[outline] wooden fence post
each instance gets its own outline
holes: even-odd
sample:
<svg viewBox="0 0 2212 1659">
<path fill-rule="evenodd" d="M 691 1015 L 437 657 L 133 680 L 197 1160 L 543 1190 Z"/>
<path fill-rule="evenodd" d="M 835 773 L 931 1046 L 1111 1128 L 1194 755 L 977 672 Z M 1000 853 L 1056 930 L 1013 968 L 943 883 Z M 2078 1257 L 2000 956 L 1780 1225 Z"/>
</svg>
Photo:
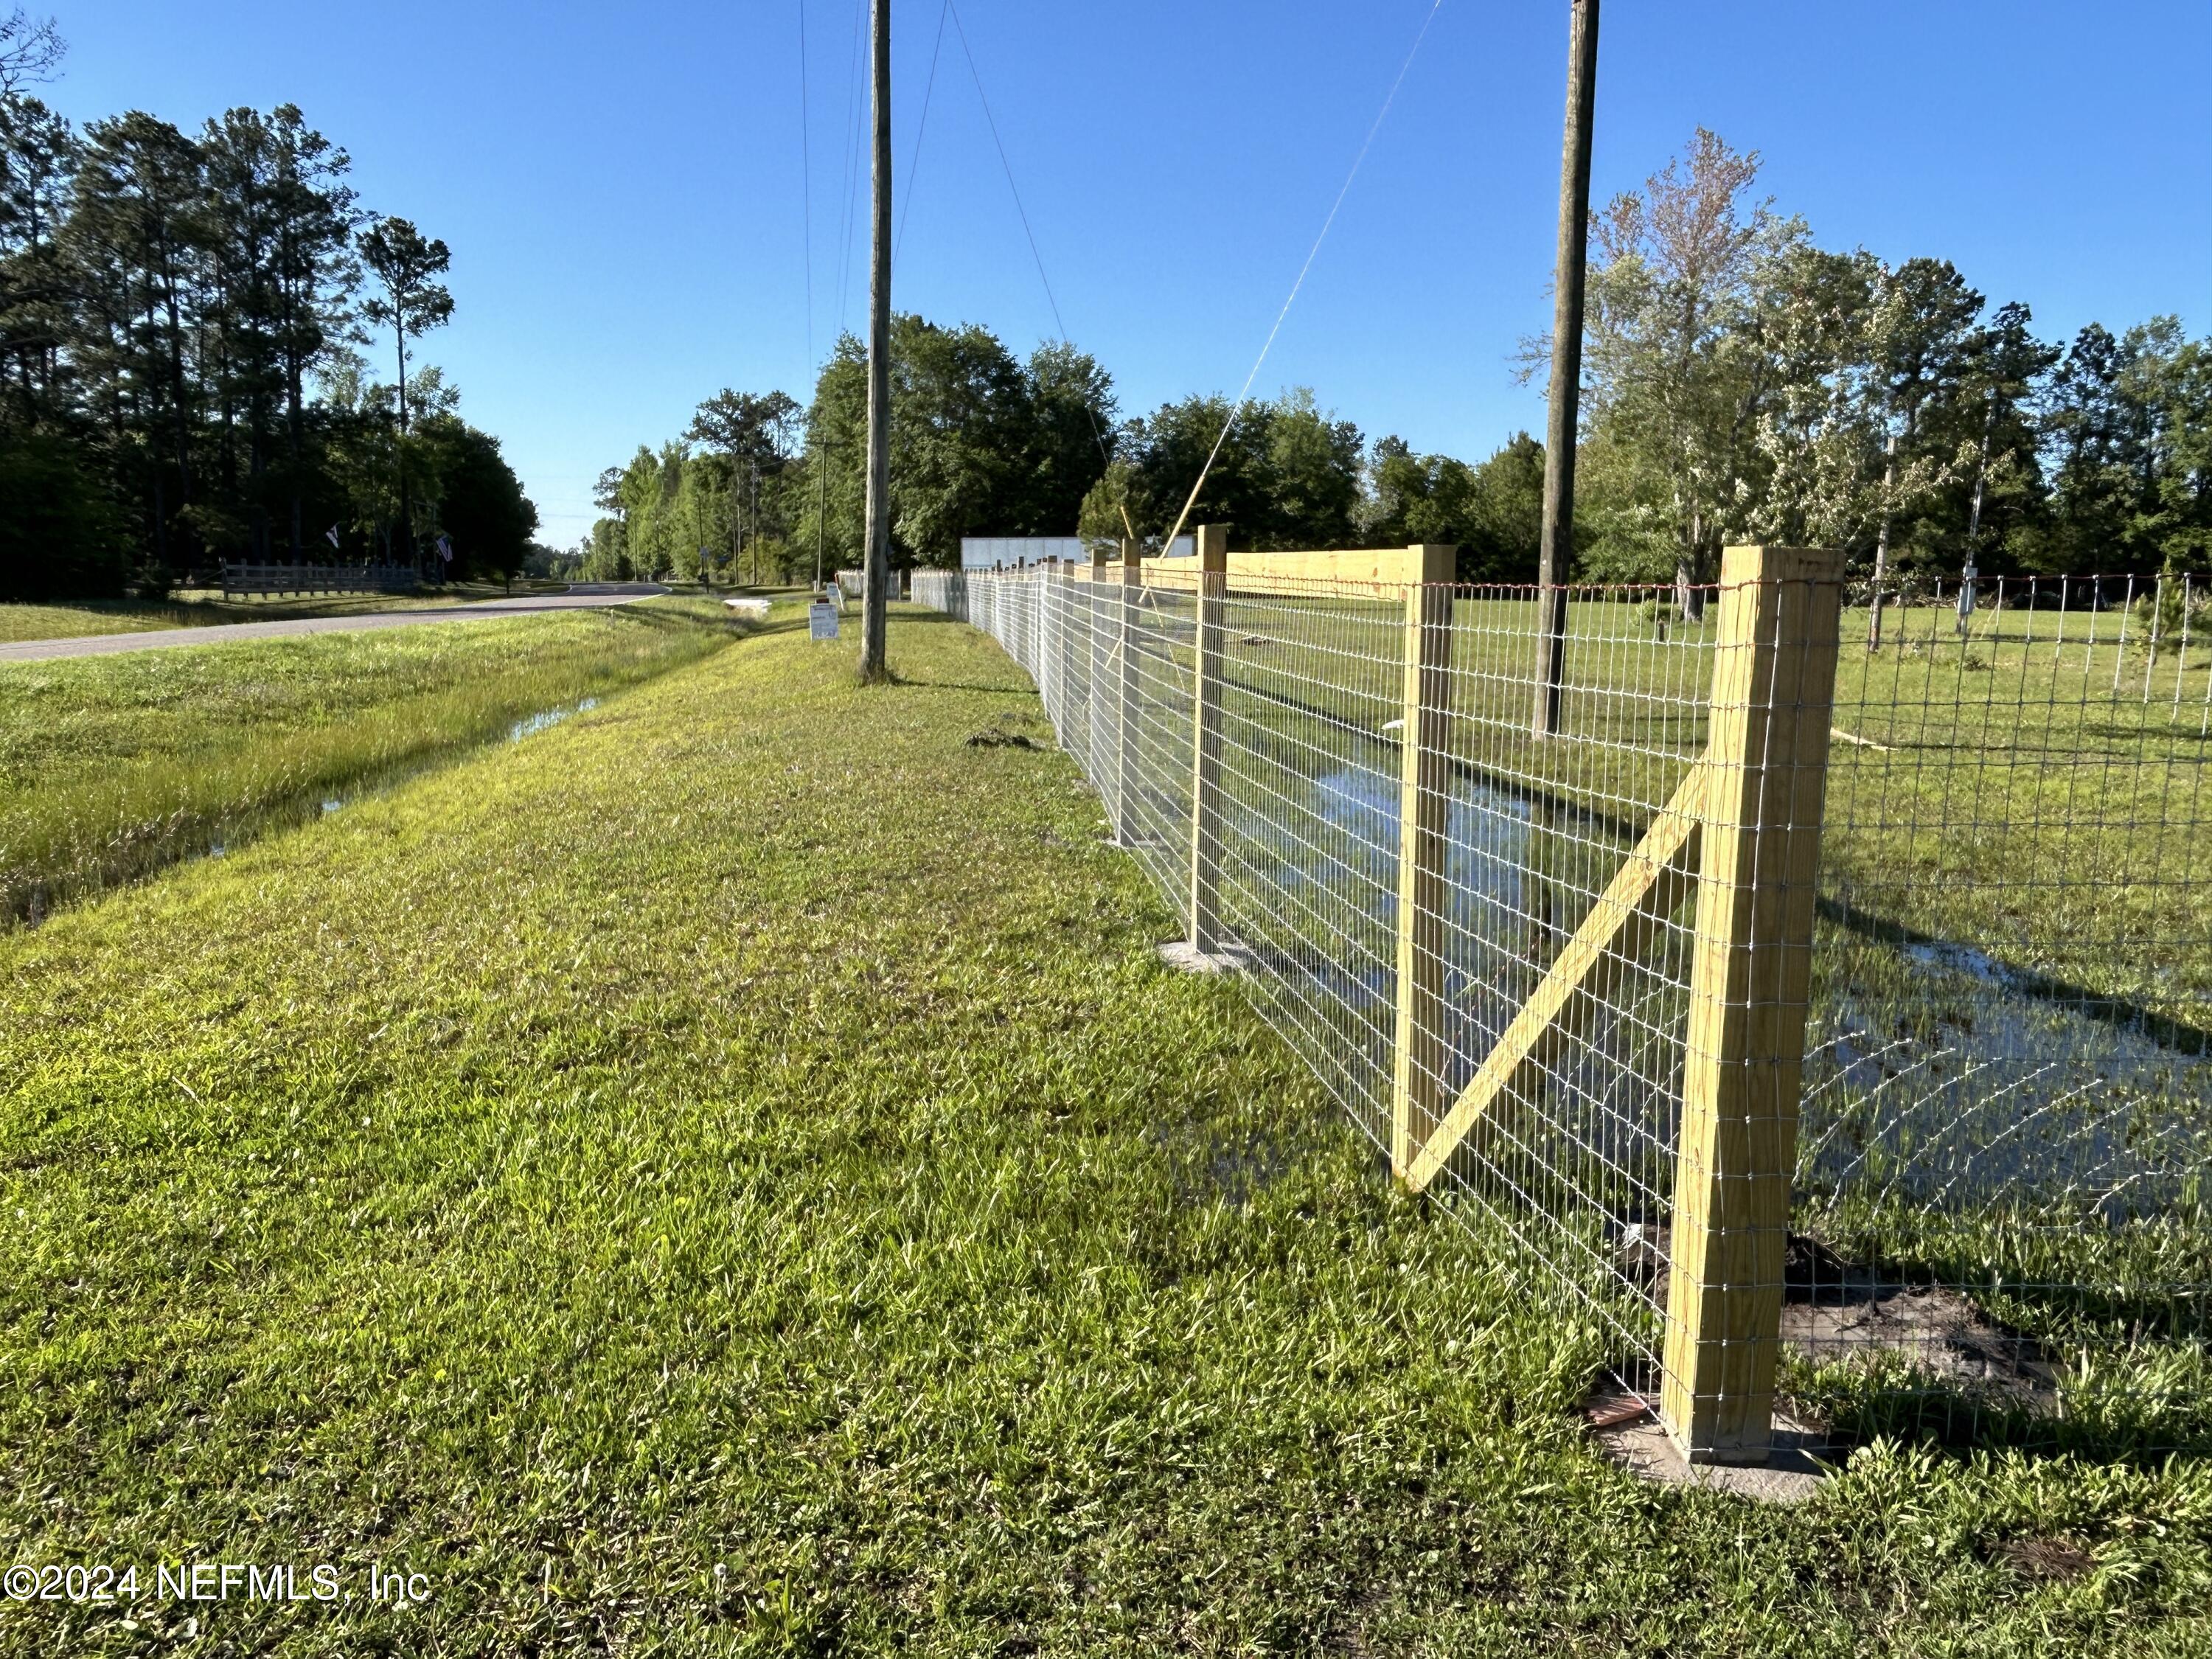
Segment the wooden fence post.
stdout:
<svg viewBox="0 0 2212 1659">
<path fill-rule="evenodd" d="M 1825 551 L 1741 545 L 1724 550 L 1705 763 L 1683 1093 L 1674 1182 L 1661 1411 L 1667 1431 L 1690 1462 L 1757 1463 L 1768 1455 L 1809 981 L 1816 872 L 1840 623 L 1842 556 Z"/>
<path fill-rule="evenodd" d="M 1088 614 L 1082 603 L 1087 588 L 1081 584 L 1077 561 L 1071 559 L 1060 567 L 1059 577 L 1062 661 L 1061 699 L 1066 726 L 1061 736 L 1062 747 L 1089 773 L 1087 659 L 1089 650 Z"/>
<path fill-rule="evenodd" d="M 1068 605 L 1068 568 L 1066 562 L 1056 558 L 1043 568 L 1038 592 L 1054 692 L 1048 711 L 1063 749 L 1071 748 L 1067 724 L 1068 672 L 1071 665 Z"/>
<path fill-rule="evenodd" d="M 1136 661 L 1143 575 L 1141 544 L 1131 538 L 1121 541 L 1121 602 L 1118 612 L 1118 683 L 1115 803 L 1115 821 L 1118 843 L 1126 848 L 1134 844 L 1136 832 L 1132 819 L 1132 805 L 1138 785 L 1136 755 L 1140 730 L 1140 688 Z"/>
<path fill-rule="evenodd" d="M 1416 544 L 1409 549 L 1408 584 L 1404 595 L 1403 683 L 1391 1160 L 1394 1175 L 1401 1179 L 1443 1115 L 1445 1101 L 1445 875 L 1450 773 L 1446 750 L 1446 713 L 1451 654 L 1455 548 L 1449 544 Z"/>
<path fill-rule="evenodd" d="M 1059 670 L 1057 620 L 1053 613 L 1058 570 L 1057 561 L 1041 561 L 1028 586 L 1035 619 L 1035 661 L 1033 671 L 1046 716 L 1057 732 L 1059 726 Z"/>
<path fill-rule="evenodd" d="M 1060 735 L 1060 744 L 1086 773 L 1091 768 L 1091 678 L 1085 670 L 1091 647 L 1091 628 L 1081 599 L 1085 592 L 1074 560 L 1068 560 L 1057 572 L 1060 592 L 1060 719 L 1066 724 Z"/>
<path fill-rule="evenodd" d="M 1107 641 L 1106 581 L 1109 565 L 1107 544 L 1100 541 L 1091 546 L 1091 559 L 1084 591 L 1087 653 L 1085 673 L 1085 738 L 1088 759 L 1086 770 L 1109 815 L 1109 829 L 1117 817 L 1108 777 L 1109 751 L 1105 747 L 1107 708 L 1105 671 L 1110 658 Z"/>
<path fill-rule="evenodd" d="M 1023 663 L 1038 689 L 1039 699 L 1049 718 L 1050 695 L 1042 651 L 1045 641 L 1040 587 L 1045 568 L 1041 561 L 1036 567 L 1024 571 L 1018 601 L 1025 620 L 1027 655 Z"/>
<path fill-rule="evenodd" d="M 1220 855 L 1220 764 L 1222 738 L 1221 678 L 1222 623 L 1226 589 L 1227 555 L 1225 526 L 1205 526 L 1195 530 L 1198 571 L 1194 690 L 1194 743 L 1189 903 L 1192 947 L 1201 955 L 1213 955 L 1220 942 L 1218 884 Z"/>
<path fill-rule="evenodd" d="M 1054 568 L 1053 603 L 1058 613 L 1055 624 L 1060 657 L 1056 671 L 1060 708 L 1060 740 L 1064 750 L 1087 770 L 1087 744 L 1077 734 L 1078 701 L 1083 687 L 1079 670 L 1088 641 L 1081 631 L 1078 607 L 1079 586 L 1074 560 L 1060 562 Z"/>
</svg>

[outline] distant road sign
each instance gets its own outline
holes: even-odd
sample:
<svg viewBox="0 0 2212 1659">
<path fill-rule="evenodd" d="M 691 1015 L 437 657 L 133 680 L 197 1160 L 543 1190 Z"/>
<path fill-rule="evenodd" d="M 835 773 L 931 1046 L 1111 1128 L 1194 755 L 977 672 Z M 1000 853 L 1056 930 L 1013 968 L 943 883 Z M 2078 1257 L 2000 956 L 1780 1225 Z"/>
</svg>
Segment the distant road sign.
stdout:
<svg viewBox="0 0 2212 1659">
<path fill-rule="evenodd" d="M 834 641 L 839 638 L 839 611 L 835 605 L 826 602 L 814 602 L 809 606 L 810 637 L 812 641 Z"/>
</svg>

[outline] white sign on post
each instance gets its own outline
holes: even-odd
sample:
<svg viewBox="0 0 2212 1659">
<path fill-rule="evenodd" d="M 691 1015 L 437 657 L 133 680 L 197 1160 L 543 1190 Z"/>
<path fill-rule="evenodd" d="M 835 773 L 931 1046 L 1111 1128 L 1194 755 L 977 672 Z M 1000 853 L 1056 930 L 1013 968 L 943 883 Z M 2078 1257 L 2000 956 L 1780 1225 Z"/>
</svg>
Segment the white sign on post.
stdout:
<svg viewBox="0 0 2212 1659">
<path fill-rule="evenodd" d="M 814 602 L 809 606 L 810 637 L 812 641 L 834 641 L 839 638 L 839 613 L 836 605 L 827 602 Z"/>
</svg>

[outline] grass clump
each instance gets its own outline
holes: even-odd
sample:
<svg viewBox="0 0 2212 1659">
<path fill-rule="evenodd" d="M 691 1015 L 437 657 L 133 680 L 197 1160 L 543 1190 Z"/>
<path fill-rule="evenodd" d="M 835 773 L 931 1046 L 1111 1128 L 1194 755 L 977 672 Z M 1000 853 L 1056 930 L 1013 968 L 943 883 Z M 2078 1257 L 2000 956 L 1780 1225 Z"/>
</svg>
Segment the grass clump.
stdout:
<svg viewBox="0 0 2212 1659">
<path fill-rule="evenodd" d="M 64 604 L 0 603 L 0 643 L 150 631 L 191 626 L 203 619 L 195 607 L 155 602 L 87 600 Z"/>
<path fill-rule="evenodd" d="M 1570 1425 L 1601 1345 L 1502 1241 L 1401 1198 L 1307 1071 L 1251 1018 L 1235 987 L 1167 971 L 1152 950 L 1174 924 L 1133 866 L 1100 843 L 1097 805 L 1060 755 L 967 736 L 1042 729 L 1019 675 L 977 635 L 899 613 L 890 646 L 901 684 L 855 689 L 848 649 L 812 647 L 786 623 L 523 744 L 483 751 L 324 822 L 81 907 L 0 945 L 0 1552 L 9 1561 L 330 1561 L 358 1591 L 369 1564 L 426 1576 L 428 1603 L 6 1607 L 0 1653 L 141 1653 L 185 1636 L 222 1653 L 1814 1653 L 1905 1650 L 2181 1652 L 2202 1635 L 2212 1513 L 2195 1472 L 1861 1458 L 1849 1498 L 1786 1512 L 1637 1485 Z M 2057 1534 L 2100 1571 L 2033 1579 L 2007 1551 Z"/>
<path fill-rule="evenodd" d="M 409 594 L 354 593 L 225 598 L 219 590 L 185 591 L 167 600 L 90 599 L 61 603 L 0 603 L 0 644 L 297 617 L 328 617 L 440 607 L 540 591 L 561 592 L 566 584 L 525 580 L 515 584 L 459 583 L 432 592 Z"/>
<path fill-rule="evenodd" d="M 325 801 L 349 795 L 509 732 L 520 719 L 610 693 L 714 651 L 744 629 L 723 608 L 701 600 L 659 599 L 618 608 L 350 634 L 333 634 L 0 666 L 0 917 L 35 918 L 64 901 L 321 811 Z"/>
</svg>

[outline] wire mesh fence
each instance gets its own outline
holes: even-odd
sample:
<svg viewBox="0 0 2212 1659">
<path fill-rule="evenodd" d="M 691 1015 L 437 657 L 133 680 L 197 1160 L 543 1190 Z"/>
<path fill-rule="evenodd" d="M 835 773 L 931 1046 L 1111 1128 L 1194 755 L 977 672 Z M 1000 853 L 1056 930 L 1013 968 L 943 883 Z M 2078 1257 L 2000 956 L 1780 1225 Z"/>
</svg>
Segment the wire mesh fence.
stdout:
<svg viewBox="0 0 2212 1659">
<path fill-rule="evenodd" d="M 1536 736 L 1536 596 L 1527 589 L 1327 577 L 1306 562 L 1204 574 L 1202 559 L 986 574 L 915 573 L 913 597 L 990 632 L 1036 680 L 1055 730 L 1196 946 L 1234 965 L 1255 1004 L 1412 1186 L 1512 1241 L 1605 1340 L 1619 1380 L 1651 1401 L 1692 1456 L 1760 1455 L 1772 1407 L 1819 1432 L 1916 1432 L 2130 1452 L 2212 1444 L 2205 1303 L 2212 1283 L 2211 890 L 2201 785 L 2212 710 L 2212 643 L 2203 578 L 2021 582 L 1846 596 L 1829 565 L 1742 564 L 1711 588 L 1579 588 L 1570 594 L 1557 722 Z"/>
<path fill-rule="evenodd" d="M 865 591 L 865 572 L 856 568 L 836 570 L 832 578 L 846 605 L 855 605 L 861 602 Z M 887 598 L 896 599 L 902 595 L 905 573 L 895 568 L 886 572 L 885 590 Z"/>
</svg>

